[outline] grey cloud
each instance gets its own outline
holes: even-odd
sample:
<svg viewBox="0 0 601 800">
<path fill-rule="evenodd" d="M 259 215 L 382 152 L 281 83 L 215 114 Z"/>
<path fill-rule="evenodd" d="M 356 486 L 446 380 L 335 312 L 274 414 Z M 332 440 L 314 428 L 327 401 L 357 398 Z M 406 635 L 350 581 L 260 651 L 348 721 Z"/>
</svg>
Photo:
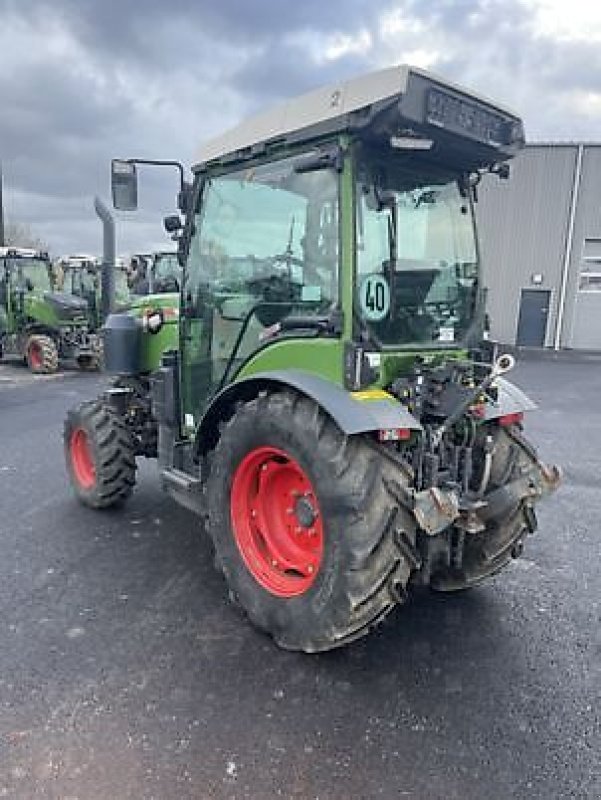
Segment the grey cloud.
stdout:
<svg viewBox="0 0 601 800">
<path fill-rule="evenodd" d="M 420 49 L 436 51 L 435 70 L 512 105 L 525 114 L 528 129 L 534 137 L 601 137 L 601 122 L 573 108 L 572 91 L 601 91 L 601 56 L 596 45 L 539 38 L 531 32 L 531 9 L 521 0 L 393 0 L 379 3 L 367 0 L 307 0 L 299 4 L 277 0 L 120 0 L 0 0 L 0 34 L 27 23 L 42 50 L 59 29 L 76 44 L 58 57 L 24 48 L 16 70 L 0 48 L 0 156 L 4 163 L 7 209 L 14 218 L 29 222 L 57 251 L 98 249 L 100 237 L 90 201 L 96 192 L 107 198 L 109 158 L 116 156 L 167 157 L 190 163 L 200 139 L 214 135 L 248 113 L 321 84 L 345 78 L 382 64 L 406 60 L 405 53 Z M 118 219 L 120 247 L 139 249 L 163 241 L 160 216 L 173 210 L 176 185 L 175 176 L 163 171 L 141 170 L 141 210 L 138 216 Z M 365 53 L 349 53 L 333 60 L 314 57 L 317 43 L 333 33 L 353 35 L 364 29 L 370 31 L 374 46 Z M 377 33 L 382 11 L 398 9 L 410 20 L 421 20 L 426 32 L 398 34 L 394 47 Z"/>
</svg>

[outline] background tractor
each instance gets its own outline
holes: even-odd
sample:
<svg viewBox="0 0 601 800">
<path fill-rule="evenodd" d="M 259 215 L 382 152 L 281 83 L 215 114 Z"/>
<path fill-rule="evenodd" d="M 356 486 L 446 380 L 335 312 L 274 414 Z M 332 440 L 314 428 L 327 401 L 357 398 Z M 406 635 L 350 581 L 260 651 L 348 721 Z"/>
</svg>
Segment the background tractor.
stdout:
<svg viewBox="0 0 601 800">
<path fill-rule="evenodd" d="M 497 357 L 484 338 L 485 309 L 474 215 L 475 187 L 484 171 L 508 175 L 507 161 L 524 145 L 523 124 L 513 112 L 418 69 L 400 66 L 313 92 L 252 119 L 203 146 L 188 185 L 180 168 L 179 215 L 165 218 L 166 231 L 178 234 L 182 273 L 179 313 L 150 299 L 142 309 L 109 317 L 103 333 L 107 368 L 119 376 L 104 395 L 70 412 L 64 427 L 66 463 L 76 496 L 91 508 L 106 508 L 127 500 L 134 488 L 137 456 L 156 457 L 162 485 L 171 496 L 202 518 L 231 594 L 254 623 L 284 647 L 312 652 L 340 646 L 366 634 L 419 585 L 443 592 L 466 589 L 495 574 L 521 553 L 526 536 L 536 530 L 535 503 L 559 484 L 558 468 L 545 466 L 523 434 L 523 415 L 535 405 L 502 375 L 514 364 L 510 356 Z M 128 211 L 137 205 L 137 165 L 150 162 L 134 159 L 112 162 L 113 204 Z"/>
<path fill-rule="evenodd" d="M 60 358 L 75 359 L 81 368 L 95 367 L 97 363 L 97 337 L 92 333 L 88 317 L 88 305 L 85 299 L 54 290 L 51 264 L 46 253 L 28 249 L 2 247 L 0 251 L 0 352 L 4 355 L 10 355 L 25 358 L 32 372 L 49 373 L 57 370 Z"/>
</svg>

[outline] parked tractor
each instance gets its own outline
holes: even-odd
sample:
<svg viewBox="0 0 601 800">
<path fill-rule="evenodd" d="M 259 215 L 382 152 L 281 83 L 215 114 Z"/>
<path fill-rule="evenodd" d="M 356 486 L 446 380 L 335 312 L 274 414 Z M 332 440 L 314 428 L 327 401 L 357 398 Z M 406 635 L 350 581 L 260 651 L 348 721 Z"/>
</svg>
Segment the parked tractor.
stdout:
<svg viewBox="0 0 601 800">
<path fill-rule="evenodd" d="M 51 263 L 46 253 L 30 249 L 2 247 L 0 251 L 0 354 L 23 357 L 32 371 L 38 373 L 51 373 L 56 371 L 61 358 L 75 359 L 81 368 L 91 368 L 97 365 L 97 337 L 91 332 L 88 316 L 88 305 L 86 300 L 63 292 L 54 291 Z"/>
<path fill-rule="evenodd" d="M 113 387 L 68 414 L 64 434 L 66 464 L 77 498 L 94 509 L 122 504 L 134 490 L 138 456 L 155 457 L 163 489 L 202 520 L 233 598 L 253 622 L 284 648 L 314 652 L 344 645 L 366 634 L 421 585 L 443 592 L 469 589 L 500 571 L 521 553 L 527 536 L 537 530 L 535 504 L 559 485 L 559 469 L 544 465 L 523 432 L 523 417 L 535 404 L 503 376 L 514 364 L 484 339 L 485 302 L 474 215 L 477 182 L 486 171 L 508 177 L 508 162 L 524 145 L 523 123 L 515 113 L 419 69 L 399 66 L 314 92 L 250 120 L 202 147 L 189 185 L 181 179 L 178 203 L 181 214 L 164 220 L 168 233 L 179 233 L 179 259 L 183 267 L 179 316 L 149 302 L 143 313 L 110 315 L 104 330 L 106 366 L 118 376 Z M 132 159 L 112 162 L 113 199 L 116 207 L 132 211 L 137 201 L 137 165 L 150 162 Z M 180 335 L 161 341 L 169 324 Z"/>
</svg>

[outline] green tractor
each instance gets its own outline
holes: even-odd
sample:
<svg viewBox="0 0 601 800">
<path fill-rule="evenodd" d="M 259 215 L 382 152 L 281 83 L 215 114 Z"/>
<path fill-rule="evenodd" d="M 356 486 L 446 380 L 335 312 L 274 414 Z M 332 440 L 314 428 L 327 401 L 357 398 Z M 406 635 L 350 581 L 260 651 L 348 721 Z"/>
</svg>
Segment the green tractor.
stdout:
<svg viewBox="0 0 601 800">
<path fill-rule="evenodd" d="M 163 490 L 202 519 L 233 598 L 252 621 L 284 648 L 315 652 L 341 646 L 366 634 L 421 585 L 443 592 L 466 590 L 497 573 L 521 553 L 526 537 L 537 529 L 535 504 L 560 483 L 559 469 L 543 464 L 523 433 L 523 415 L 535 405 L 502 375 L 514 365 L 511 355 L 498 356 L 484 335 L 485 308 L 474 213 L 477 183 L 485 171 L 508 177 L 508 161 L 525 144 L 521 119 L 504 108 L 420 70 L 401 66 L 310 93 L 249 121 L 202 147 L 190 186 L 181 179 L 179 214 L 165 219 L 166 231 L 178 234 L 182 273 L 179 313 L 149 303 L 143 312 L 110 315 L 104 328 L 105 365 L 120 377 L 102 396 L 68 413 L 64 436 L 67 469 L 77 497 L 90 508 L 107 508 L 126 501 L 134 489 L 137 456 L 156 457 Z M 148 161 L 113 161 L 113 204 L 129 211 L 137 205 L 137 165 Z"/>
<path fill-rule="evenodd" d="M 91 330 L 88 318 L 88 305 L 86 300 L 54 289 L 51 263 L 46 253 L 25 248 L 1 247 L 0 252 L 0 354 L 23 357 L 32 371 L 38 373 L 51 373 L 57 371 L 60 358 L 74 358 L 81 368 L 89 368 L 97 364 L 98 340 Z"/>
</svg>

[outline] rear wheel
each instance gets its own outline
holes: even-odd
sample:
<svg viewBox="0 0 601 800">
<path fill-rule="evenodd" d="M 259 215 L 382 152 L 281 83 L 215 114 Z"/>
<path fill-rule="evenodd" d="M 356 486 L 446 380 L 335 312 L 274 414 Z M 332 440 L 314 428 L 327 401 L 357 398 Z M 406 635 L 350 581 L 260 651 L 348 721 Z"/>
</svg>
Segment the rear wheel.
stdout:
<svg viewBox="0 0 601 800">
<path fill-rule="evenodd" d="M 207 486 L 208 528 L 216 548 L 216 557 L 233 594 L 255 625 L 272 635 L 281 647 L 310 652 L 332 649 L 368 633 L 405 595 L 405 587 L 418 558 L 415 549 L 415 527 L 411 515 L 398 505 L 398 484 L 407 485 L 407 475 L 363 437 L 347 437 L 314 402 L 289 391 L 263 395 L 241 406 L 224 427 L 212 456 Z"/>
<path fill-rule="evenodd" d="M 131 495 L 135 482 L 136 467 L 133 442 L 125 424 L 113 409 L 99 401 L 87 402 L 68 413 L 64 430 L 64 441 L 66 464 L 69 476 L 78 499 L 84 504 L 94 508 L 106 508 L 122 502 Z"/>
<path fill-rule="evenodd" d="M 28 338 L 26 346 L 26 361 L 31 371 L 35 373 L 53 373 L 57 371 L 58 367 L 58 350 L 56 344 L 52 338 L 46 335 L 40 334 L 33 334 Z"/>
</svg>

